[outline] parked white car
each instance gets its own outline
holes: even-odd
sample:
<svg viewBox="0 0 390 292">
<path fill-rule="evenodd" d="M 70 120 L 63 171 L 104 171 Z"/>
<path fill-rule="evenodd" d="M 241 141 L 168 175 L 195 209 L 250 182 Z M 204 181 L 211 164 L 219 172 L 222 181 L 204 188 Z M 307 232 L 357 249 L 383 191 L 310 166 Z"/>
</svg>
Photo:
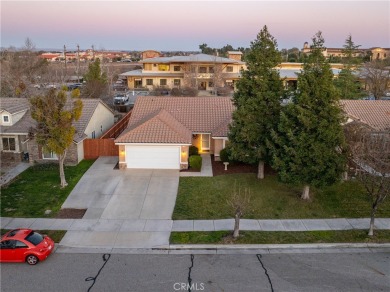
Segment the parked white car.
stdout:
<svg viewBox="0 0 390 292">
<path fill-rule="evenodd" d="M 114 104 L 117 105 L 122 105 L 128 102 L 129 101 L 129 97 L 128 93 L 124 92 L 126 93 L 117 93 L 114 97 Z"/>
</svg>

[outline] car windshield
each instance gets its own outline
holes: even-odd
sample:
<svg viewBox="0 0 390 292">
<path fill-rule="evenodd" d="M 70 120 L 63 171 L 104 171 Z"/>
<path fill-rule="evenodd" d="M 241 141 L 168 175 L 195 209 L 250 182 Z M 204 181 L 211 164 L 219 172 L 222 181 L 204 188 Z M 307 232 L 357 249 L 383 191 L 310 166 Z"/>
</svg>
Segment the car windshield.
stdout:
<svg viewBox="0 0 390 292">
<path fill-rule="evenodd" d="M 43 236 L 40 234 L 36 232 L 33 231 L 24 239 L 30 242 L 31 243 L 36 246 L 37 245 L 43 241 Z"/>
</svg>

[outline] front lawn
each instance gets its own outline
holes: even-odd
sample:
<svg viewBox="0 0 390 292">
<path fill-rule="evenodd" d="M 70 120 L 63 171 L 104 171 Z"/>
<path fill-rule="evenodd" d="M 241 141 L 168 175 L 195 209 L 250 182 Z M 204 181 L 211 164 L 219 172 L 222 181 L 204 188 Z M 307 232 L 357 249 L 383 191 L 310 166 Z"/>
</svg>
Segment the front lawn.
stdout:
<svg viewBox="0 0 390 292">
<path fill-rule="evenodd" d="M 83 160 L 76 166 L 65 166 L 65 176 L 68 183 L 67 187 L 61 189 L 60 185 L 59 168 L 58 164 L 38 164 L 31 167 L 22 173 L 9 185 L 1 189 L 1 217 L 55 217 L 61 206 L 70 193 L 82 176 L 89 168 L 93 164 L 94 160 Z M 52 210 L 51 215 L 44 215 L 45 210 Z"/>
<path fill-rule="evenodd" d="M 275 176 L 269 175 L 263 180 L 258 180 L 255 174 L 231 174 L 213 177 L 180 177 L 178 194 L 173 215 L 173 220 L 200 219 L 225 219 L 234 217 L 227 201 L 231 196 L 235 186 L 249 189 L 251 194 L 250 207 L 242 217 L 249 219 L 293 219 L 316 218 L 349 218 L 370 217 L 370 203 L 365 195 L 363 187 L 356 181 L 342 182 L 333 186 L 321 189 L 312 189 L 311 201 L 300 200 L 301 188 L 296 186 L 280 183 Z M 390 217 L 390 200 L 386 200 L 379 208 L 376 217 Z"/>
<path fill-rule="evenodd" d="M 235 240 L 232 239 L 230 231 L 198 232 L 172 232 L 170 238 L 170 244 L 287 244 L 310 243 L 390 243 L 390 230 L 376 230 L 373 237 L 369 237 L 367 234 L 367 230 L 345 230 L 341 231 L 316 231 L 294 232 L 253 231 L 240 231 L 240 237 Z"/>
</svg>

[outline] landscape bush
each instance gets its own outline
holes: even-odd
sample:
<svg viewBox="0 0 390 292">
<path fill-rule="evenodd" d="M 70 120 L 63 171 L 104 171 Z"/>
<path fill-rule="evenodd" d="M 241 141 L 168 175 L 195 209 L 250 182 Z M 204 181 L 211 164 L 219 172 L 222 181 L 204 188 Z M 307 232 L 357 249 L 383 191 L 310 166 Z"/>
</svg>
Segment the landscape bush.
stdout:
<svg viewBox="0 0 390 292">
<path fill-rule="evenodd" d="M 189 147 L 189 156 L 198 155 L 199 155 L 199 151 L 197 147 L 192 145 L 192 146 Z"/>
<path fill-rule="evenodd" d="M 201 170 L 202 163 L 202 159 L 201 156 L 197 155 L 193 155 L 189 157 L 189 162 L 190 168 L 197 170 Z"/>
</svg>

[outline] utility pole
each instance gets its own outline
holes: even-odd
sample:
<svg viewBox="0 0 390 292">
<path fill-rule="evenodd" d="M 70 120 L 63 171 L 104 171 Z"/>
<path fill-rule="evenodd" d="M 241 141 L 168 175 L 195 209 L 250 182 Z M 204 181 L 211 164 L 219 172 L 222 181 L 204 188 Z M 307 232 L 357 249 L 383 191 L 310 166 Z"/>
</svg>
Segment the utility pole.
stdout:
<svg viewBox="0 0 390 292">
<path fill-rule="evenodd" d="M 65 72 L 64 77 L 66 80 L 67 71 L 67 67 L 66 52 L 66 47 L 64 44 L 64 54 L 65 64 L 64 62 L 65 66 Z M 65 79 L 64 81 L 66 81 Z"/>
<path fill-rule="evenodd" d="M 95 60 L 95 56 L 94 45 L 92 45 L 92 54 L 93 62 Z"/>
<path fill-rule="evenodd" d="M 80 55 L 79 44 L 77 44 L 77 82 L 80 83 L 79 77 L 80 67 Z"/>
</svg>

